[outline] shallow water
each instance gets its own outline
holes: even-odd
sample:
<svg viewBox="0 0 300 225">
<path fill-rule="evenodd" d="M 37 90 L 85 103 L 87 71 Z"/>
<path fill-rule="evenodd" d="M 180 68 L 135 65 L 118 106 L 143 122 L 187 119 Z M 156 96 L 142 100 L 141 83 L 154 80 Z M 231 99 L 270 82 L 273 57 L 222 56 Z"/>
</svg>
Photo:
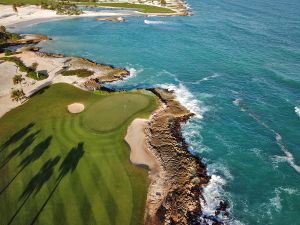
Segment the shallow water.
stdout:
<svg viewBox="0 0 300 225">
<path fill-rule="evenodd" d="M 81 56 L 102 63 L 129 68 L 135 76 L 114 85 L 130 88 L 135 87 L 163 86 L 174 89 L 179 100 L 197 114 L 184 128 L 184 134 L 190 146 L 190 150 L 201 157 L 208 166 L 209 172 L 212 176 L 211 182 L 205 190 L 204 195 L 207 204 L 203 204 L 205 213 L 212 213 L 215 205 L 222 199 L 227 199 L 231 206 L 231 217 L 227 223 L 232 224 L 300 224 L 299 212 L 300 208 L 300 111 L 300 2 L 296 0 L 271 1 L 219 0 L 202 1 L 190 0 L 189 3 L 194 13 L 193 17 L 147 17 L 129 18 L 127 23 L 111 23 L 88 18 L 50 22 L 27 27 L 17 28 L 19 32 L 48 34 L 53 40 L 41 44 L 44 51 Z"/>
</svg>

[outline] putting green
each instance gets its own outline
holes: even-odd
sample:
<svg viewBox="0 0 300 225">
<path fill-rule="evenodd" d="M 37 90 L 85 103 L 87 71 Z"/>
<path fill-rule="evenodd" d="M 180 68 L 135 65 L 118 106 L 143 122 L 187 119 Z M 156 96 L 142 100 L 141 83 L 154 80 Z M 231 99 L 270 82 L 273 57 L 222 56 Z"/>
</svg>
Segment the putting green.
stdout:
<svg viewBox="0 0 300 225">
<path fill-rule="evenodd" d="M 81 90 L 65 84 L 55 84 L 32 97 L 28 102 L 4 115 L 0 120 L 1 127 L 0 132 L 0 224 L 34 224 L 47 225 L 62 224 L 67 225 L 92 224 L 125 224 L 142 224 L 148 183 L 147 171 L 131 164 L 129 160 L 129 148 L 123 139 L 129 123 L 136 117 L 148 117 L 157 106 L 157 101 L 154 96 L 138 93 L 95 94 Z M 73 102 L 80 102 L 86 106 L 86 110 L 78 114 L 70 114 L 65 107 Z M 89 115 L 94 117 L 90 123 L 95 122 L 98 133 L 91 131 L 91 124 L 87 127 L 83 122 L 89 119 Z M 124 110 L 124 105 L 130 106 L 130 110 Z M 114 119 L 113 125 L 108 121 Z"/>
<path fill-rule="evenodd" d="M 145 95 L 128 93 L 129 94 L 125 94 L 119 95 L 121 94 L 112 95 L 108 98 L 105 98 L 97 102 L 88 108 L 83 120 L 83 124 L 88 128 L 94 131 L 99 132 L 111 131 L 118 128 L 123 124 L 130 118 L 137 113 L 148 107 L 151 102 L 148 96 Z"/>
</svg>

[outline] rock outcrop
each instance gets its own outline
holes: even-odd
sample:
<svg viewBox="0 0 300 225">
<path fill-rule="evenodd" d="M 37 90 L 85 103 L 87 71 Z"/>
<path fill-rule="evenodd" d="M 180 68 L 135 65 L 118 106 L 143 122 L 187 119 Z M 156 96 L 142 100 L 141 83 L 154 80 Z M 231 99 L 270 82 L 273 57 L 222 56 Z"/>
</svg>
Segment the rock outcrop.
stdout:
<svg viewBox="0 0 300 225">
<path fill-rule="evenodd" d="M 148 147 L 155 156 L 161 167 L 162 172 L 154 179 L 152 177 L 147 198 L 147 203 L 145 215 L 145 225 L 166 224 L 199 224 L 199 219 L 201 212 L 200 198 L 201 196 L 201 186 L 207 184 L 209 180 L 206 171 L 206 167 L 200 162 L 198 158 L 193 155 L 188 151 L 188 147 L 183 138 L 181 132 L 181 123 L 186 122 L 193 114 L 174 99 L 174 93 L 161 89 L 152 89 L 151 91 L 158 96 L 164 106 L 154 113 L 146 130 L 148 137 Z"/>
</svg>

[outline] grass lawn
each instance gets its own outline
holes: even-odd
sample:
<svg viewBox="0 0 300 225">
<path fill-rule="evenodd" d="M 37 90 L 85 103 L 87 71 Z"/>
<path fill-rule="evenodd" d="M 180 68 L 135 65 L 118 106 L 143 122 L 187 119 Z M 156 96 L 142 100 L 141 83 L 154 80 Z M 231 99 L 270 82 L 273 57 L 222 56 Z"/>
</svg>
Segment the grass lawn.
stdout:
<svg viewBox="0 0 300 225">
<path fill-rule="evenodd" d="M 0 0 L 0 4 L 13 5 L 11 4 L 26 5 L 40 5 L 42 1 L 43 0 Z M 46 0 L 43 2 L 47 2 L 50 0 Z"/>
<path fill-rule="evenodd" d="M 73 3 L 81 5 L 92 6 L 104 6 L 111 7 L 124 8 L 135 9 L 140 11 L 144 13 L 174 13 L 176 12 L 172 10 L 167 8 L 155 6 L 145 5 L 141 4 L 123 3 L 103 3 L 85 2 L 73 2 Z"/>
<path fill-rule="evenodd" d="M 86 92 L 66 84 L 55 84 L 32 97 L 28 102 L 4 115 L 0 120 L 0 220 L 0 225 L 13 224 L 34 224 L 47 225 L 60 224 L 67 225 L 86 224 L 91 225 L 96 224 L 111 225 L 142 224 L 148 183 L 146 170 L 132 165 L 129 160 L 130 149 L 123 139 L 129 123 L 136 117 L 147 117 L 157 106 L 157 101 L 154 96 L 140 93 L 114 93 L 110 94 L 103 92 L 94 93 Z M 81 114 L 71 114 L 67 112 L 66 105 L 75 102 L 83 103 L 87 108 Z M 91 129 L 91 124 L 95 124 L 99 133 Z M 84 122 L 90 118 L 92 118 L 88 127 Z M 111 125 L 109 121 L 114 121 Z"/>
<path fill-rule="evenodd" d="M 153 6 L 141 4 L 125 3 L 101 3 L 84 1 L 80 2 L 76 1 L 72 1 L 70 2 L 78 5 L 93 6 L 103 6 L 110 7 L 114 8 L 114 7 L 118 8 L 135 9 L 141 12 L 146 13 L 174 13 L 176 12 L 172 10 L 164 7 Z M 52 0 L 0 0 L 0 4 L 13 4 L 15 3 L 19 5 L 41 5 L 41 2 L 52 2 L 50 1 L 56 2 Z"/>
</svg>

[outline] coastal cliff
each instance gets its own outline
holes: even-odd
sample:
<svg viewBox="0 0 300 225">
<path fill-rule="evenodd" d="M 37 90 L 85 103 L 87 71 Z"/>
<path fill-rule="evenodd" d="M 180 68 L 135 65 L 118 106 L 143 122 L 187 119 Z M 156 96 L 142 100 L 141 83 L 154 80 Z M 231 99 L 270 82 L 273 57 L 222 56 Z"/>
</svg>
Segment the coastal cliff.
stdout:
<svg viewBox="0 0 300 225">
<path fill-rule="evenodd" d="M 197 224 L 201 213 L 200 196 L 201 198 L 201 186 L 207 184 L 209 179 L 206 173 L 206 167 L 194 156 L 188 151 L 188 147 L 183 138 L 181 132 L 181 124 L 187 121 L 193 114 L 190 112 L 176 100 L 173 93 L 159 88 L 151 89 L 154 94 L 158 96 L 163 105 L 160 109 L 155 112 L 150 120 L 148 128 L 146 128 L 147 140 L 147 145 L 149 149 L 155 156 L 157 160 L 160 164 L 161 170 L 158 175 L 152 177 L 147 199 L 145 225 L 163 224 Z"/>
</svg>

